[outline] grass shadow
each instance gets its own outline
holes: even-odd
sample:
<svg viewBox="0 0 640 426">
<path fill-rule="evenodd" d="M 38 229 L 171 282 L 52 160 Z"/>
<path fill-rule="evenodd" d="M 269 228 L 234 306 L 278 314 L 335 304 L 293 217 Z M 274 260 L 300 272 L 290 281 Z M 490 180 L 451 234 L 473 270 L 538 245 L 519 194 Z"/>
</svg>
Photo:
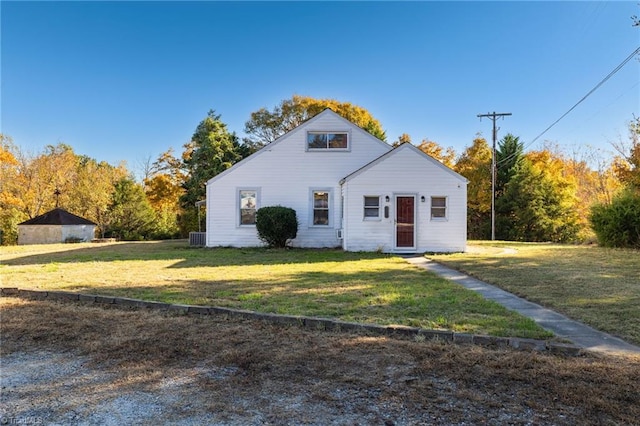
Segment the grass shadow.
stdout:
<svg viewBox="0 0 640 426">
<path fill-rule="evenodd" d="M 45 250 L 41 253 L 32 254 L 24 248 L 25 254 L 21 255 L 22 246 L 0 249 L 1 264 L 9 266 L 46 264 L 53 263 L 65 263 L 164 260 L 174 261 L 171 268 L 189 268 L 203 266 L 269 265 L 273 264 L 304 263 L 381 258 L 388 256 L 377 253 L 360 252 L 356 253 L 346 252 L 339 249 L 297 249 L 241 248 L 213 248 L 189 247 L 187 240 L 172 240 L 170 241 L 136 242 L 124 242 L 103 244 L 59 245 L 52 250 Z"/>
</svg>

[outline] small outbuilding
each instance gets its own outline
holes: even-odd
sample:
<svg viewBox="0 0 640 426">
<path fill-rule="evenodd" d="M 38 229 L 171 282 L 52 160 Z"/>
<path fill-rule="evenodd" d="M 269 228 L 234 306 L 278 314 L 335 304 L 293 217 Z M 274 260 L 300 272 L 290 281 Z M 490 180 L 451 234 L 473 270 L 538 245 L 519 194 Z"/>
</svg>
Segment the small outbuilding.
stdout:
<svg viewBox="0 0 640 426">
<path fill-rule="evenodd" d="M 61 208 L 56 208 L 48 212 L 19 224 L 18 227 L 18 245 L 39 244 L 50 244 L 70 242 L 88 242 L 95 238 L 95 229 L 97 225 L 93 222 L 79 216 L 72 214 Z"/>
</svg>

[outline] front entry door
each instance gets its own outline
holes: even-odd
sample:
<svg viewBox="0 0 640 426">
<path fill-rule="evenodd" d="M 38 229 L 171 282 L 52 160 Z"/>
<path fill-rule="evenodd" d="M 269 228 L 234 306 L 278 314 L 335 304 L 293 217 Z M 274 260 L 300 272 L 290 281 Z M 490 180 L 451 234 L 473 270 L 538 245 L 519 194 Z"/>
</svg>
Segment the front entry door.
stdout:
<svg viewBox="0 0 640 426">
<path fill-rule="evenodd" d="M 396 248 L 414 248 L 415 246 L 414 240 L 415 230 L 415 196 L 398 196 L 396 199 Z"/>
</svg>

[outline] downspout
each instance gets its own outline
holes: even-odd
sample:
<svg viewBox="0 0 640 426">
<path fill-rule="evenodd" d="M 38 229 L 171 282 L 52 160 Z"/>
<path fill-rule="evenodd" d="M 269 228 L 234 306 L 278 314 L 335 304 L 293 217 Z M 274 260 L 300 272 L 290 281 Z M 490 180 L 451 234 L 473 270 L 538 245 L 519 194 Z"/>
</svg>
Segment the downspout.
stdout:
<svg viewBox="0 0 640 426">
<path fill-rule="evenodd" d="M 344 218 L 346 200 L 345 181 L 343 178 L 340 182 L 341 195 L 340 216 L 340 230 L 342 235 L 342 239 L 341 244 L 343 250 L 345 250 L 346 245 L 347 247 L 346 240 L 345 217 Z"/>
</svg>

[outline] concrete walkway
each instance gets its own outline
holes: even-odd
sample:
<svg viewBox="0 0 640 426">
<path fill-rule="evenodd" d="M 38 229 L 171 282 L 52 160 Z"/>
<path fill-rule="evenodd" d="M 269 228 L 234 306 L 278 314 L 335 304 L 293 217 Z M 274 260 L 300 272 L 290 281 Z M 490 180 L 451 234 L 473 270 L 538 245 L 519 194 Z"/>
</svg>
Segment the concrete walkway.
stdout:
<svg viewBox="0 0 640 426">
<path fill-rule="evenodd" d="M 557 336 L 566 339 L 579 346 L 591 351 L 610 354 L 622 353 L 627 354 L 640 354 L 640 347 L 628 343 L 614 336 L 599 331 L 579 322 L 570 319 L 565 316 L 531 302 L 460 272 L 449 268 L 428 259 L 420 255 L 405 255 L 404 258 L 410 263 L 440 275 L 480 294 L 487 299 L 492 300 L 508 308 L 534 320 L 540 326 L 552 332 Z"/>
</svg>

